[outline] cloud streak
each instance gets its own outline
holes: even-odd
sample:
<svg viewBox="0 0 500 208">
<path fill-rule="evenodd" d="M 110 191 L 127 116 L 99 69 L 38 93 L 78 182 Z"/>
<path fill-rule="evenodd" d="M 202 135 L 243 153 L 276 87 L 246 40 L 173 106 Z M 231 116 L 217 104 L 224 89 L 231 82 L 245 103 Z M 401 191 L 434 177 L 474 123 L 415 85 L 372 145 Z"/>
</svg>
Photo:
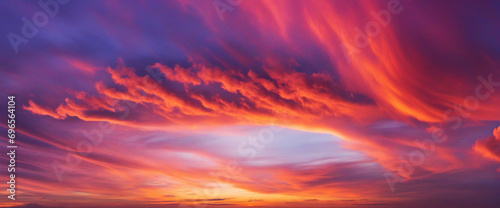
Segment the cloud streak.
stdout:
<svg viewBox="0 0 500 208">
<path fill-rule="evenodd" d="M 20 160 L 23 183 L 19 194 L 27 199 L 19 203 L 38 202 L 45 206 L 90 207 L 178 206 L 182 204 L 235 207 L 249 204 L 264 207 L 362 207 L 368 206 L 433 207 L 472 195 L 485 197 L 461 201 L 464 205 L 493 207 L 498 191 L 487 184 L 497 185 L 499 155 L 500 93 L 498 3 L 491 1 L 475 3 L 457 1 L 452 3 L 393 0 L 378 2 L 350 1 L 244 1 L 231 11 L 225 11 L 222 23 L 212 1 L 179 0 L 164 2 L 72 2 L 65 5 L 42 32 L 17 54 L 2 50 L 2 95 L 15 94 L 18 104 Z M 397 171 L 414 149 L 431 148 L 425 141 L 432 138 L 435 129 L 444 129 L 448 140 L 432 145 L 433 150 L 411 175 L 406 176 L 394 194 L 388 188 L 383 173 Z M 32 15 L 30 8 L 38 5 L 25 2 L 1 2 L 0 11 L 9 18 L 0 21 L 6 30 L 19 28 L 21 16 Z M 204 197 L 200 190 L 220 179 L 209 173 L 224 169 L 228 161 L 236 161 L 243 171 L 229 180 L 222 180 L 219 197 Z M 263 146 L 254 136 L 261 128 L 284 126 L 273 142 Z M 68 165 L 67 161 L 80 161 L 66 172 L 63 183 L 58 181 L 51 166 L 54 161 Z M 80 142 L 102 137 L 102 141 L 87 154 L 78 151 Z M 243 141 L 251 149 L 262 149 L 250 160 L 237 151 Z M 96 133 L 103 124 L 110 125 L 110 132 Z M 452 128 L 459 122 L 460 129 Z"/>
</svg>

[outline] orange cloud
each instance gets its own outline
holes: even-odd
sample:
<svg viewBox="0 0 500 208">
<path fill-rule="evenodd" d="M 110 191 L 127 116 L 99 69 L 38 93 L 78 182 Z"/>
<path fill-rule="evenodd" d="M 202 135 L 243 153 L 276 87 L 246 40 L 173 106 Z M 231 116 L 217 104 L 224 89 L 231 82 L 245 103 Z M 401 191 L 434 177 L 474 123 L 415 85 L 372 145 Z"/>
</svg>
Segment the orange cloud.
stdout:
<svg viewBox="0 0 500 208">
<path fill-rule="evenodd" d="M 47 115 L 57 119 L 64 119 L 65 117 L 47 107 L 41 106 L 31 100 L 27 103 L 30 105 L 26 106 L 23 105 L 23 109 L 30 111 L 35 114 L 40 115 Z"/>
<path fill-rule="evenodd" d="M 85 71 L 89 73 L 94 74 L 96 70 L 97 72 L 98 67 L 95 66 L 91 64 L 81 60 L 72 58 L 67 58 L 67 62 L 73 67 L 79 70 Z"/>
<path fill-rule="evenodd" d="M 441 44 L 424 44 L 420 42 L 404 41 L 399 34 L 412 34 L 413 30 L 401 31 L 393 23 L 383 28 L 378 36 L 368 37 L 366 47 L 356 47 L 353 53 L 342 51 L 341 46 L 355 45 L 353 37 L 357 35 L 353 27 L 363 28 L 371 20 L 369 12 L 387 9 L 387 5 L 375 2 L 347 4 L 321 1 L 298 1 L 293 4 L 285 4 L 281 1 L 257 1 L 238 8 L 238 14 L 233 13 L 235 20 L 252 19 L 247 25 L 231 25 L 234 21 L 224 21 L 241 35 L 251 30 L 255 36 L 243 36 L 245 42 L 252 43 L 259 57 L 218 36 L 222 30 L 217 15 L 210 14 L 210 1 L 203 6 L 195 7 L 214 34 L 214 41 L 224 53 L 208 52 L 204 54 L 190 51 L 189 55 L 195 57 L 190 66 L 170 65 L 156 63 L 151 66 L 161 72 L 160 80 L 119 62 L 117 67 L 106 69 L 112 80 L 100 79 L 93 85 L 98 93 L 75 92 L 54 110 L 31 101 L 23 108 L 39 115 L 47 115 L 57 119 L 76 117 L 86 121 L 105 121 L 126 126 L 177 131 L 201 126 L 205 128 L 227 125 L 262 125 L 277 117 L 285 117 L 289 120 L 288 127 L 310 131 L 332 133 L 350 142 L 345 147 L 361 151 L 389 170 L 396 170 L 400 162 L 399 155 L 406 155 L 419 147 L 413 141 L 430 137 L 425 128 L 444 123 L 443 113 L 448 109 L 453 109 L 455 103 L 462 105 L 465 97 L 472 95 L 480 82 L 475 78 L 478 74 L 495 72 L 498 68 L 495 61 L 482 62 L 489 57 L 479 55 L 478 62 L 487 64 L 468 69 L 455 70 L 455 66 L 435 64 L 427 55 L 428 51 L 438 51 L 447 54 L 463 51 L 448 45 L 452 50 L 444 50 Z M 385 187 L 385 184 L 368 185 L 354 182 L 349 183 L 353 187 L 341 187 L 345 184 L 323 175 L 325 173 L 338 173 L 336 168 L 323 166 L 307 169 L 285 166 L 258 168 L 247 167 L 248 172 L 230 184 L 235 187 L 259 193 L 303 193 L 310 196 L 319 195 L 350 197 L 360 197 L 371 194 L 370 188 Z M 100 172 L 96 166 L 106 169 L 104 178 L 115 181 L 129 191 L 117 195 L 124 198 L 130 197 L 137 187 L 142 187 L 144 181 L 129 184 L 133 179 L 129 176 L 168 176 L 183 185 L 200 186 L 199 181 L 209 180 L 203 167 L 190 171 L 178 169 L 189 162 L 173 156 L 166 157 L 170 163 L 158 165 L 158 160 L 146 160 L 141 166 L 127 155 L 100 154 L 114 159 L 82 157 L 84 161 L 93 165 L 93 172 Z M 429 157 L 420 168 L 424 172 L 436 173 L 464 167 L 452 149 L 444 144 L 435 148 L 436 153 Z M 471 120 L 498 120 L 500 111 L 497 105 L 500 97 L 484 86 L 479 92 L 492 94 L 489 100 L 481 101 Z M 493 136 L 476 142 L 474 151 L 489 159 L 500 161 L 498 127 Z M 435 26 L 414 20 L 416 24 L 425 25 L 430 32 L 422 35 L 425 40 L 444 40 L 455 36 Z M 307 59 L 324 53 L 331 63 L 305 69 L 304 59 L 313 63 L 316 59 Z M 304 60 L 282 59 L 269 43 L 277 40 L 284 41 L 283 56 L 298 57 Z M 382 130 L 372 127 L 388 120 L 396 121 L 409 126 Z M 127 118 L 119 119 L 110 115 L 130 106 L 136 106 Z M 161 188 L 151 186 L 143 190 L 159 201 Z M 96 70 L 84 63 L 71 61 L 73 67 L 92 72 Z M 194 155 L 220 162 L 220 158 L 193 151 Z M 256 176 L 273 175 L 259 184 L 255 183 Z M 317 53 L 312 53 L 300 46 L 302 40 Z M 455 60 L 467 59 L 463 54 L 456 54 Z M 393 21 L 403 21 L 408 18 L 393 17 Z M 83 190 L 92 190 L 84 184 L 79 186 Z M 139 170 L 130 169 L 130 164 L 137 165 Z M 300 32 L 300 42 L 293 37 Z M 241 65 L 237 68 L 227 58 Z M 258 37 L 271 37 L 269 41 Z M 155 155 L 146 156 L 156 159 Z"/>
<path fill-rule="evenodd" d="M 493 131 L 493 136 L 487 137 L 489 138 L 481 139 L 476 141 L 474 147 L 473 145 L 473 150 L 477 153 L 484 157 L 495 161 L 500 162 L 500 126 Z"/>
<path fill-rule="evenodd" d="M 212 88 L 225 91 L 225 96 L 218 93 L 208 93 L 186 87 L 183 91 L 176 91 L 163 86 L 163 81 L 156 81 L 149 76 L 137 76 L 134 69 L 123 66 L 122 61 L 116 69 L 107 68 L 115 84 L 123 86 L 126 90 L 117 90 L 107 86 L 102 82 L 97 82 L 95 86 L 100 95 L 92 96 L 84 92 L 73 92 L 78 102 L 68 98 L 54 111 L 31 102 L 27 109 L 33 112 L 51 116 L 57 119 L 63 119 L 69 116 L 74 116 L 84 119 L 89 119 L 88 112 L 104 110 L 115 112 L 117 102 L 121 100 L 154 107 L 155 111 L 167 119 L 178 122 L 192 121 L 191 117 L 206 119 L 223 121 L 228 119 L 239 120 L 244 123 L 250 123 L 266 121 L 274 117 L 277 110 L 291 117 L 299 117 L 303 119 L 318 119 L 326 116 L 343 117 L 350 117 L 360 120 L 371 120 L 384 115 L 374 110 L 374 106 L 366 97 L 348 92 L 340 85 L 335 83 L 328 74 L 316 73 L 310 75 L 300 73 L 279 64 L 271 64 L 265 68 L 266 74 L 260 76 L 251 70 L 246 75 L 235 71 L 221 69 L 217 67 L 209 67 L 202 64 L 193 64 L 193 68 L 187 69 L 177 66 L 173 69 L 158 63 L 152 66 L 160 69 L 163 74 L 164 79 L 183 84 L 194 85 L 201 85 Z M 267 75 L 271 78 L 264 78 Z"/>
</svg>

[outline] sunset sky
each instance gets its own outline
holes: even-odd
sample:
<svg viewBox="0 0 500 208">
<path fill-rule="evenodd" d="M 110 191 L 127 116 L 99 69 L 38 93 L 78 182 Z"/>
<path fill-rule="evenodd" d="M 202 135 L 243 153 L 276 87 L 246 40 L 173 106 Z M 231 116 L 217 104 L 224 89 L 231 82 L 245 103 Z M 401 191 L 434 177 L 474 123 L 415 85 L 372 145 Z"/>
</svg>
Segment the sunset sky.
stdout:
<svg viewBox="0 0 500 208">
<path fill-rule="evenodd" d="M 0 201 L 0 207 L 118 207 L 122 208 L 151 207 L 201 208 L 220 207 L 234 208 L 245 207 L 405 207 L 498 207 L 500 203 L 500 1 L 449 1 L 387 0 L 376 1 L 276 0 L 78 1 L 9 1 L 0 1 L 1 42 L 1 115 L 6 118 L 8 95 L 16 95 L 17 188 L 15 201 L 8 199 L 6 190 Z M 8 136 L 2 133 L 2 186 L 8 189 Z M 1 132 L 7 132 L 7 121 L 0 123 Z"/>
</svg>

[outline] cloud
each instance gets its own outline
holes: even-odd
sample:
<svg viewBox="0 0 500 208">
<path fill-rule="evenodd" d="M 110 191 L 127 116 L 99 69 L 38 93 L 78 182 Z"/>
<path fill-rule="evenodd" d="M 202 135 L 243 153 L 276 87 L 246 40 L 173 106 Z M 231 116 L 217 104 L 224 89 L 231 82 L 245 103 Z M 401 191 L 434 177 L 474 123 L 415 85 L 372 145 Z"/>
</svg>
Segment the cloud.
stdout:
<svg viewBox="0 0 500 208">
<path fill-rule="evenodd" d="M 56 110 L 40 106 L 32 101 L 24 108 L 38 114 L 48 115 L 58 119 L 63 119 L 69 116 L 78 117 L 83 120 L 90 120 L 107 119 L 103 117 L 92 117 L 90 112 L 103 110 L 117 112 L 116 102 L 123 101 L 131 102 L 152 108 L 151 110 L 169 120 L 180 123 L 190 123 L 207 120 L 225 123 L 224 119 L 237 120 L 247 123 L 258 123 L 270 119 L 275 116 L 277 111 L 288 116 L 314 119 L 319 117 L 332 116 L 340 117 L 344 116 L 357 118 L 370 116 L 369 112 L 374 106 L 370 99 L 359 94 L 347 92 L 341 85 L 335 83 L 329 75 L 316 73 L 309 75 L 289 69 L 283 69 L 284 66 L 275 65 L 269 66 L 260 76 L 251 70 L 246 74 L 237 71 L 223 70 L 217 67 L 210 67 L 203 64 L 193 64 L 191 68 L 187 69 L 177 66 L 173 68 L 157 63 L 152 66 L 160 69 L 162 76 L 156 81 L 150 76 L 138 76 L 133 68 L 126 67 L 121 60 L 116 69 L 107 69 L 114 83 L 125 88 L 125 91 L 106 86 L 103 82 L 96 82 L 95 87 L 99 94 L 95 96 L 89 95 L 85 92 L 74 92 L 76 100 L 66 98 L 65 103 L 58 106 Z M 182 90 L 165 87 L 165 80 L 185 85 Z M 201 84 L 206 90 L 193 87 Z M 367 114 L 357 114 L 364 110 Z M 119 121 L 107 120 L 114 123 Z"/>
<path fill-rule="evenodd" d="M 37 104 L 30 100 L 28 106 L 24 106 L 23 104 L 23 109 L 30 111 L 35 114 L 40 115 L 47 115 L 57 119 L 61 119 L 65 118 L 65 117 L 47 107 L 44 107 Z"/>
<path fill-rule="evenodd" d="M 485 158 L 499 162 L 500 162 L 500 126 L 493 131 L 493 136 L 488 137 L 483 139 L 476 140 L 474 147 L 473 145 L 473 150 Z"/>
<path fill-rule="evenodd" d="M 59 203 L 149 203 L 184 200 L 199 197 L 195 192 L 214 180 L 209 173 L 225 166 L 227 161 L 237 161 L 245 171 L 230 181 L 221 193 L 228 203 L 241 203 L 257 198 L 266 202 L 317 199 L 337 197 L 348 199 L 370 198 L 413 199 L 430 195 L 441 196 L 440 191 L 466 190 L 461 193 L 453 192 L 446 200 L 487 189 L 498 181 L 485 168 L 463 154 L 472 146 L 478 154 L 498 162 L 498 129 L 492 137 L 477 140 L 475 144 L 469 138 L 480 138 L 494 126 L 498 126 L 500 96 L 498 89 L 483 82 L 499 82 L 497 39 L 499 32 L 491 3 L 400 1 L 403 11 L 391 17 L 391 22 L 368 40 L 365 48 L 356 46 L 357 28 L 363 29 L 377 21 L 371 13 L 387 10 L 387 2 L 266 1 L 245 2 L 226 13 L 224 22 L 220 21 L 212 1 L 181 1 L 154 3 L 73 2 L 61 8 L 57 17 L 23 48 L 21 55 L 1 51 L 3 62 L 1 88 L 18 96 L 16 101 L 24 110 L 17 111 L 19 144 L 23 151 L 23 196 L 35 202 L 43 194 L 47 203 L 56 198 Z M 395 170 L 415 151 L 421 151 L 422 142 L 432 140 L 432 129 L 445 128 L 449 123 L 443 114 L 448 111 L 463 124 L 459 130 L 446 132 L 448 140 L 435 146 L 434 150 L 406 181 L 395 193 L 390 194 L 381 173 Z M 286 126 L 281 140 L 267 146 L 250 162 L 237 155 L 238 142 L 250 140 L 248 136 L 270 125 Z M 19 28 L 19 14 L 25 14 L 30 7 L 17 2 L 0 7 L 7 18 L 0 20 L 7 30 Z M 67 160 L 81 160 L 80 165 L 66 174 L 63 183 L 58 183 L 51 165 L 55 161 L 67 166 Z M 104 141 L 92 148 L 92 154 L 83 156 L 75 150 L 81 142 L 100 135 Z M 477 92 L 482 95 L 477 108 L 462 118 L 465 100 Z M 99 132 L 100 124 L 112 123 L 113 132 Z M 353 53 L 341 51 L 345 44 L 357 47 Z M 374 200 L 365 204 L 386 204 L 386 200 Z M 482 179 L 458 186 L 452 184 L 474 179 Z M 478 171 L 470 174 L 454 174 L 471 170 Z M 328 142 L 338 137 L 342 142 Z M 474 185 L 474 191 L 467 191 L 470 185 Z M 303 135 L 295 130 L 310 132 Z"/>
<path fill-rule="evenodd" d="M 40 205 L 36 203 L 31 203 L 29 204 L 20 205 L 16 206 L 12 206 L 12 207 L 17 208 L 63 208 L 65 207 L 59 206 L 48 206 L 50 207 Z"/>
</svg>

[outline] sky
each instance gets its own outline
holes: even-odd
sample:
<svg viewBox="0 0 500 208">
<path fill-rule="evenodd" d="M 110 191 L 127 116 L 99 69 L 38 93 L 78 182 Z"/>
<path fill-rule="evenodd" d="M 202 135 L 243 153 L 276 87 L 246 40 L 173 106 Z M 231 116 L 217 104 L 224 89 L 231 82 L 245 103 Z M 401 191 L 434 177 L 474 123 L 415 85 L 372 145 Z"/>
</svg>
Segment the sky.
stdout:
<svg viewBox="0 0 500 208">
<path fill-rule="evenodd" d="M 72 1 L 61 0 L 19 1 L 0 1 L 1 42 L 0 91 L 2 109 L 8 109 L 8 96 L 16 96 L 16 200 L 9 200 L 7 190 L 0 200 L 0 207 L 121 207 L 171 207 L 182 208 L 229 207 L 491 207 L 498 207 L 500 190 L 500 3 L 496 1 L 423 1 L 413 0 L 341 1 L 272 0 Z M 2 179 L 7 183 L 9 157 L 0 157 Z M 2 152 L 8 152 L 8 134 L 1 134 Z M 0 128 L 5 133 L 9 127 L 2 121 Z"/>
</svg>

